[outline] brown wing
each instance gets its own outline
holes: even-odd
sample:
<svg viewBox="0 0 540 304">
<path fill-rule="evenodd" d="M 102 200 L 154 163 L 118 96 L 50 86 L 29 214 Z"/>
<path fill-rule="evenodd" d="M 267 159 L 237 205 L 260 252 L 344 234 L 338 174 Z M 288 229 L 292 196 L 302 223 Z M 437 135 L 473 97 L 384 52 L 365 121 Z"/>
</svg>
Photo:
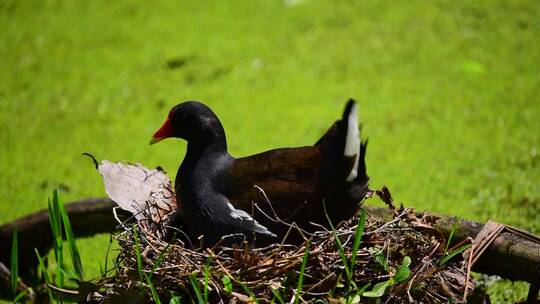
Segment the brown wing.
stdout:
<svg viewBox="0 0 540 304">
<path fill-rule="evenodd" d="M 258 203 L 264 210 L 272 211 L 264 205 L 268 205 L 260 191 L 255 188 L 255 185 L 263 189 L 279 217 L 283 219 L 289 217 L 291 213 L 301 208 L 305 201 L 310 201 L 315 197 L 319 175 L 320 163 L 320 149 L 314 145 L 305 147 L 276 149 L 243 158 L 236 159 L 228 175 L 225 185 L 226 194 L 234 205 L 249 212 L 252 207 L 252 202 Z"/>
<path fill-rule="evenodd" d="M 324 169 L 328 166 L 336 165 L 334 161 L 330 161 L 327 151 L 329 147 L 335 148 L 338 132 L 339 121 L 332 124 L 322 137 L 312 146 L 289 148 L 281 148 L 268 151 L 242 158 L 236 159 L 234 164 L 230 171 L 225 186 L 227 194 L 234 205 L 249 212 L 253 202 L 261 203 L 265 202 L 265 198 L 255 186 L 259 187 L 264 190 L 275 210 L 282 219 L 291 216 L 291 212 L 298 210 L 318 197 L 318 189 L 322 180 L 327 179 L 320 174 L 330 175 L 324 171 L 333 171 L 337 168 Z M 347 165 L 350 169 L 354 163 L 348 160 Z M 341 152 L 339 158 L 343 158 Z M 320 161 L 324 160 L 325 164 Z"/>
<path fill-rule="evenodd" d="M 321 157 L 319 146 L 309 146 L 294 148 L 281 148 L 242 158 L 236 159 L 227 176 L 224 186 L 226 194 L 233 205 L 253 215 L 258 222 L 280 237 L 285 235 L 289 227 L 277 219 L 290 223 L 294 222 L 304 229 L 308 229 L 310 221 L 321 222 L 320 202 L 317 192 Z M 295 242 L 300 241 L 300 235 L 294 230 L 289 236 L 288 241 Z M 268 198 L 268 202 L 260 191 L 254 187 L 259 186 Z M 254 205 L 263 210 L 264 214 Z"/>
<path fill-rule="evenodd" d="M 308 223 L 313 222 L 326 225 L 327 221 L 323 207 L 323 203 L 327 208 L 328 215 L 334 223 L 353 216 L 367 188 L 367 181 L 358 178 L 351 182 L 344 181 L 354 165 L 354 157 L 345 157 L 343 153 L 345 144 L 346 126 L 339 120 L 333 124 L 313 146 L 277 149 L 246 157 L 237 159 L 227 173 L 223 183 L 224 193 L 235 207 L 254 215 L 256 220 L 278 235 L 283 236 L 288 227 L 268 219 L 268 215 L 275 220 L 274 211 L 279 219 L 289 222 L 296 222 L 300 227 L 310 230 L 315 227 Z M 361 168 L 366 168 L 363 161 L 365 146 L 363 144 L 360 152 L 361 158 Z M 264 191 L 270 202 L 270 206 L 263 195 L 255 186 L 259 187 Z M 266 215 L 262 214 L 254 206 L 255 202 Z"/>
</svg>

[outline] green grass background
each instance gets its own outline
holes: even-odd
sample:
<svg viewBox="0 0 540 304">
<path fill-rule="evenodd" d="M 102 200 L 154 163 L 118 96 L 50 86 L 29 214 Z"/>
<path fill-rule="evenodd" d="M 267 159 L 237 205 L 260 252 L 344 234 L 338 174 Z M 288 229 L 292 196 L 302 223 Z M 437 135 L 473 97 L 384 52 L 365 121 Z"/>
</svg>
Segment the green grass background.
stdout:
<svg viewBox="0 0 540 304">
<path fill-rule="evenodd" d="M 88 159 L 80 155 L 88 151 L 100 159 L 138 161 L 150 167 L 160 165 L 174 176 L 186 148 L 185 142 L 170 140 L 148 147 L 150 136 L 162 124 L 170 107 L 187 99 L 202 100 L 214 109 L 225 125 L 231 154 L 239 157 L 277 147 L 311 145 L 341 113 L 347 97 L 358 99 L 364 135 L 370 138 L 367 160 L 372 187 L 389 186 L 395 198 L 408 206 L 483 221 L 490 218 L 540 234 L 540 1 L 326 1 L 322 0 L 254 1 L 163 1 L 159 3 L 124 1 L 0 1 L 0 97 L 0 224 L 45 207 L 52 190 L 59 187 L 64 201 L 104 195 L 103 184 Z M 109 238 L 99 237 L 81 242 L 87 269 L 95 274 Z"/>
</svg>

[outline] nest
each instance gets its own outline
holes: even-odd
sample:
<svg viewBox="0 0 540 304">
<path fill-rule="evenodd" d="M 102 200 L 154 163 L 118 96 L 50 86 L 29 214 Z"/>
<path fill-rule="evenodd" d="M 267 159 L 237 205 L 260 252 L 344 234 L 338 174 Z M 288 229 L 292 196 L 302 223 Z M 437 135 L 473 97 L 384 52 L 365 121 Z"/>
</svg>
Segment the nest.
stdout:
<svg viewBox="0 0 540 304">
<path fill-rule="evenodd" d="M 360 301 L 388 303 L 465 303 L 466 293 L 472 290 L 474 284 L 468 274 L 466 262 L 459 253 L 449 259 L 449 251 L 443 234 L 431 225 L 429 217 L 404 207 L 394 211 L 394 218 L 386 222 L 369 213 L 341 223 L 331 231 L 322 227 L 299 245 L 277 244 L 262 248 L 251 248 L 246 244 L 237 247 L 189 248 L 178 240 L 167 242 L 137 229 L 129 228 L 114 236 L 121 248 L 116 260 L 116 274 L 99 280 L 100 292 L 87 296 L 88 302 L 126 302 L 129 297 L 151 303 L 158 297 L 167 303 L 180 299 L 184 302 L 188 301 L 218 303 L 259 302 L 288 303 L 301 303 L 322 301 L 328 303 L 356 303 Z M 357 234 L 361 236 L 359 244 L 355 242 Z M 363 228 L 363 233 L 357 231 Z"/>
</svg>

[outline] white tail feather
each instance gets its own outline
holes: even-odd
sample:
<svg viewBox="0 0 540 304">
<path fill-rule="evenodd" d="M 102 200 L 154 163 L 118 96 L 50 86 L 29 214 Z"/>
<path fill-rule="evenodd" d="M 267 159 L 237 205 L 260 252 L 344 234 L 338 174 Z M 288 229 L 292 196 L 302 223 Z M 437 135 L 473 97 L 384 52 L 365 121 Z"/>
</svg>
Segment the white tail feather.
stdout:
<svg viewBox="0 0 540 304">
<path fill-rule="evenodd" d="M 359 158 L 360 148 L 360 136 L 358 120 L 358 104 L 354 103 L 347 119 L 347 128 L 346 141 L 344 151 L 344 156 L 350 157 L 355 155 L 355 160 L 354 165 L 351 171 L 347 177 L 345 181 L 351 182 L 357 177 L 358 173 Z"/>
</svg>

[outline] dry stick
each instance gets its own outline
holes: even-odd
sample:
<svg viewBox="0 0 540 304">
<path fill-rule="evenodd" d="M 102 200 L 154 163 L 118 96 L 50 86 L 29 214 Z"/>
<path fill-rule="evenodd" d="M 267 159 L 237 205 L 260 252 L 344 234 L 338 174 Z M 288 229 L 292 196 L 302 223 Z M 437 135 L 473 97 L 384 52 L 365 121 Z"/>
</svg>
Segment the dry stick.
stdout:
<svg viewBox="0 0 540 304">
<path fill-rule="evenodd" d="M 271 210 L 274 215 L 275 218 L 279 220 L 284 222 L 290 219 L 296 215 L 307 203 L 307 201 L 304 201 L 302 205 L 293 212 L 289 217 L 284 220 L 280 219 L 272 205 L 268 197 L 263 189 L 257 185 L 254 185 L 254 189 L 255 188 L 262 193 L 261 194 L 264 196 L 266 202 L 268 203 Z"/>
<path fill-rule="evenodd" d="M 189 244 L 190 248 L 194 247 L 193 246 L 193 244 L 191 240 L 187 234 L 182 230 L 172 226 L 166 225 L 164 225 L 165 228 L 175 230 L 175 231 L 180 233 L 185 237 Z M 185 246 L 184 242 L 180 241 L 182 240 L 177 239 L 177 241 L 179 241 Z"/>
<path fill-rule="evenodd" d="M 375 234 L 383 230 L 387 227 L 392 225 L 401 220 L 402 217 L 407 214 L 407 212 L 409 211 L 405 210 L 400 214 L 396 215 L 394 219 L 391 221 L 386 223 L 380 227 L 373 231 L 369 232 L 365 232 L 366 235 L 373 234 Z"/>
<path fill-rule="evenodd" d="M 48 288 L 53 290 L 58 293 L 66 295 L 77 296 L 79 295 L 79 291 L 77 290 L 75 290 L 63 288 L 58 287 L 52 284 L 47 283 L 46 285 Z"/>
<path fill-rule="evenodd" d="M 410 293 L 410 290 L 415 279 L 418 275 L 420 273 L 421 273 L 426 266 L 428 262 L 428 258 L 429 260 L 433 254 L 434 254 L 441 244 L 442 243 L 437 243 L 437 244 L 430 253 L 421 260 L 422 263 L 420 267 L 416 270 L 414 275 L 409 282 L 408 286 L 407 287 L 407 294 L 410 302 L 415 302 Z"/>
<path fill-rule="evenodd" d="M 139 210 L 135 213 L 134 213 L 130 216 L 124 220 L 124 223 L 129 221 L 136 217 L 138 215 L 143 214 L 145 217 L 144 221 L 145 219 L 149 222 L 155 223 L 155 221 L 150 217 L 151 213 L 148 211 L 153 207 L 157 210 L 164 210 L 158 206 L 157 207 L 157 202 L 150 203 L 146 200 L 146 205 L 143 209 L 138 202 L 134 201 Z M 122 227 L 124 227 L 123 223 L 120 223 Z M 116 208 L 120 208 L 118 205 L 117 207 L 113 207 Z M 158 214 L 159 216 L 159 212 L 157 212 Z"/>
<path fill-rule="evenodd" d="M 254 205 L 256 209 L 263 214 L 266 218 L 275 223 L 279 223 L 284 225 L 290 228 L 294 228 L 298 230 L 305 242 L 307 239 L 305 236 L 305 234 L 312 236 L 314 235 L 302 229 L 294 222 L 290 223 L 290 224 L 278 218 L 277 219 L 273 219 L 260 208 L 256 202 Z"/>
<path fill-rule="evenodd" d="M 472 245 L 474 240 L 470 237 L 468 237 L 462 240 L 458 243 L 449 249 L 448 248 L 448 252 L 452 252 L 462 246 L 466 243 L 470 242 Z"/>
<path fill-rule="evenodd" d="M 241 243 L 243 243 L 245 240 L 245 235 L 242 233 L 232 233 L 234 234 L 229 234 L 222 236 L 218 242 L 211 248 L 213 250 L 217 248 L 223 241 L 229 238 L 238 237 L 238 236 L 243 238 Z"/>
<path fill-rule="evenodd" d="M 464 293 L 462 301 L 465 301 L 467 297 L 468 289 L 469 282 L 471 269 L 472 265 L 472 259 L 475 248 L 474 240 L 470 237 L 467 238 L 470 239 L 472 246 L 471 244 L 470 251 L 468 257 L 467 268 L 465 285 L 464 290 L 465 288 Z"/>
<path fill-rule="evenodd" d="M 230 278 L 239 284 L 244 284 L 246 285 L 250 283 L 251 282 L 247 281 L 242 282 L 242 281 L 236 279 L 223 265 L 219 260 L 216 260 L 216 262 L 219 266 L 227 275 Z"/>
<path fill-rule="evenodd" d="M 282 248 L 284 245 L 285 241 L 288 237 L 291 231 L 292 231 L 292 227 L 293 226 L 289 227 L 287 231 L 279 245 L 278 249 L 277 250 L 274 254 L 276 256 L 281 252 Z M 277 261 L 277 259 L 274 259 L 273 262 L 273 266 L 275 266 L 275 264 Z"/>
<path fill-rule="evenodd" d="M 34 291 L 25 284 L 22 279 L 18 279 L 17 282 L 16 293 L 19 292 L 27 291 L 27 297 L 31 300 L 32 304 L 35 300 L 36 295 L 35 295 Z M 11 278 L 11 272 L 1 261 L 0 263 L 0 280 L 8 282 Z"/>
<path fill-rule="evenodd" d="M 329 230 L 324 226 L 320 224 L 313 222 L 309 221 L 311 222 L 308 223 L 314 226 L 322 229 L 322 231 L 326 232 L 330 232 L 330 230 Z"/>
<path fill-rule="evenodd" d="M 271 203 L 265 193 L 263 189 L 255 185 L 254 187 L 260 191 L 261 191 L 272 211 L 274 213 L 275 219 L 272 218 L 268 215 L 259 207 L 257 203 L 253 205 L 268 219 L 273 222 L 282 224 L 289 227 L 281 242 L 279 247 L 275 254 L 278 254 L 281 250 L 292 229 L 296 229 L 304 240 L 304 242 L 308 240 L 305 235 L 306 234 L 312 236 L 314 235 L 302 229 L 294 222 L 290 224 L 280 219 L 274 209 Z M 300 209 L 296 209 L 298 210 L 294 212 L 296 212 Z"/>
<path fill-rule="evenodd" d="M 116 210 L 121 207 L 113 207 L 112 212 L 113 210 L 113 215 L 115 219 L 119 224 L 119 226 L 123 228 L 124 230 L 128 231 L 128 229 L 124 224 L 124 222 L 120 220 L 117 214 L 117 212 Z"/>
<path fill-rule="evenodd" d="M 196 267 L 198 267 L 197 263 L 191 259 L 185 256 L 184 251 L 186 251 L 193 255 L 199 255 L 199 253 L 197 253 L 187 249 L 188 248 L 181 247 L 183 249 L 175 253 L 180 254 L 183 259 L 185 263 L 190 264 Z M 178 245 L 173 245 L 170 247 L 179 247 Z"/>
<path fill-rule="evenodd" d="M 298 208 L 293 212 L 291 216 L 284 220 L 279 217 L 275 211 L 271 202 L 266 194 L 262 188 L 256 185 L 254 185 L 255 188 L 261 192 L 274 215 L 274 219 L 273 219 L 265 213 L 258 207 L 257 203 L 255 203 L 255 205 L 259 211 L 269 219 L 274 222 L 283 224 L 287 225 L 291 225 L 287 223 L 288 220 L 295 216 L 297 212 L 298 212 L 306 205 L 307 201 L 303 201 L 305 202 Z M 302 234 L 302 232 L 306 234 L 311 235 L 311 234 L 302 229 L 298 228 L 296 228 L 301 230 L 302 231 L 298 231 Z M 306 240 L 307 240 L 303 234 L 302 237 Z M 293 221 L 292 225 L 297 225 Z"/>
<path fill-rule="evenodd" d="M 298 298 L 302 303 L 307 304 L 309 303 L 307 302 L 303 299 L 301 295 L 298 295 Z M 293 297 L 292 296 L 291 301 L 290 303 L 294 303 L 293 300 L 295 297 Z"/>
<path fill-rule="evenodd" d="M 240 301 L 244 303 L 250 303 L 254 302 L 251 297 L 249 297 L 243 294 L 241 294 L 237 292 L 236 293 L 235 291 L 231 292 L 231 296 L 232 295 L 238 299 Z"/>
<path fill-rule="evenodd" d="M 273 207 L 273 206 L 270 202 L 270 201 L 265 192 L 262 188 L 257 185 L 254 185 L 254 189 L 255 187 L 264 197 L 266 201 L 267 202 L 268 202 L 270 208 L 273 214 L 276 219 L 280 219 L 279 218 L 276 212 Z"/>
<path fill-rule="evenodd" d="M 309 292 L 314 289 L 330 280 L 332 278 L 336 276 L 335 272 L 331 272 L 330 274 L 312 286 L 308 289 L 307 288 L 306 293 Z"/>
</svg>

